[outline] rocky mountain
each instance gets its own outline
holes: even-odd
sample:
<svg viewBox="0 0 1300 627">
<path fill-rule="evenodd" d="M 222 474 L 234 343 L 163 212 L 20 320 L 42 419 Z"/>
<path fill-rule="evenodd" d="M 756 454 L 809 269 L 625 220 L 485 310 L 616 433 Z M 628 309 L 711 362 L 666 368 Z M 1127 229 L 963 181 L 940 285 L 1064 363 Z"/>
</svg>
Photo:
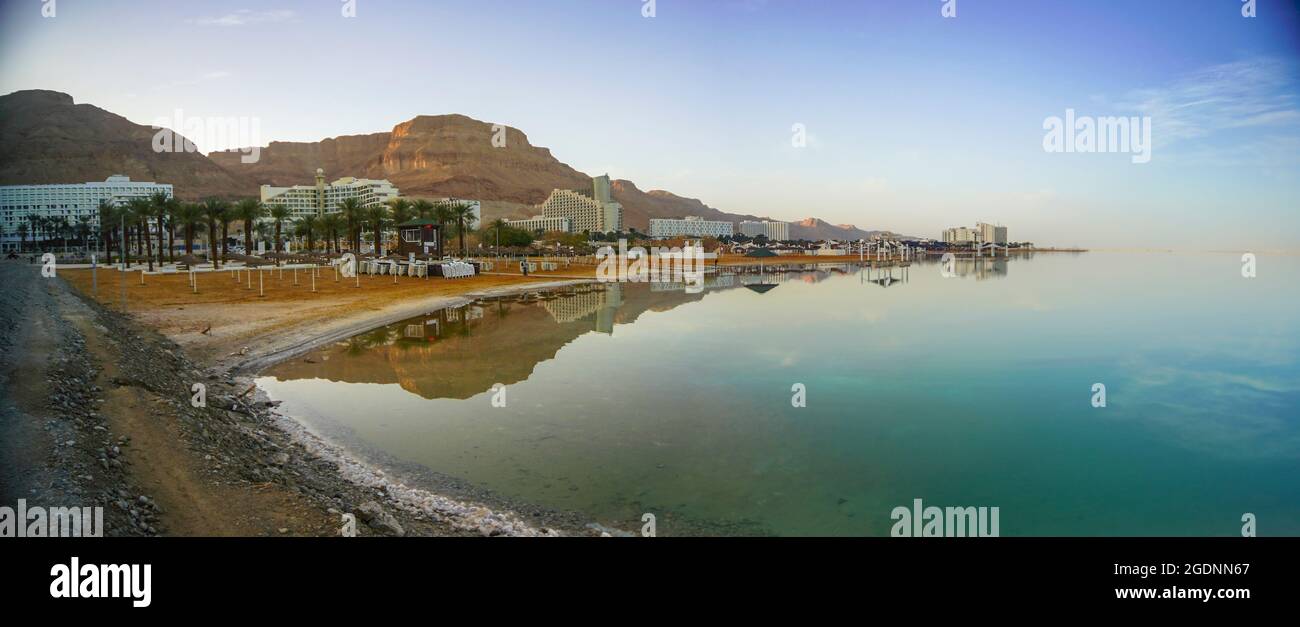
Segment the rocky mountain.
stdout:
<svg viewBox="0 0 1300 627">
<path fill-rule="evenodd" d="M 152 141 L 157 130 L 87 104 L 75 104 L 71 95 L 34 89 L 0 97 L 0 184 L 98 181 L 114 174 L 128 174 L 132 179 L 173 183 L 178 197 L 191 200 L 213 195 L 230 198 L 256 196 L 261 183 L 282 186 L 312 183 L 315 170 L 323 167 L 329 180 L 343 176 L 389 179 L 407 196 L 474 198 L 484 200 L 484 218 L 525 217 L 556 188 L 588 188 L 591 178 L 555 158 L 547 148 L 534 146 L 520 129 L 504 128 L 504 146 L 494 145 L 494 126 L 462 115 L 418 116 L 385 132 L 329 138 L 316 142 L 273 142 L 261 150 L 257 163 L 243 164 L 240 151 L 210 153 L 154 152 Z M 650 218 L 696 215 L 715 220 L 761 220 L 761 216 L 725 212 L 695 200 L 660 190 L 642 191 L 629 180 L 616 180 L 612 187 L 614 198 L 624 205 L 626 225 L 646 232 Z M 808 239 L 858 239 L 874 233 L 810 218 L 791 224 L 792 237 Z"/>
<path fill-rule="evenodd" d="M 31 90 L 0 96 L 0 184 L 38 184 L 101 181 L 114 174 L 126 174 L 134 180 L 172 183 L 177 191 L 194 197 L 211 194 L 230 194 L 236 190 L 247 190 L 247 186 L 202 154 L 195 152 L 153 152 L 155 130 L 89 104 L 75 104 L 71 96 L 55 91 Z"/>
<path fill-rule="evenodd" d="M 791 223 L 791 237 L 796 239 L 817 240 L 834 240 L 845 241 L 863 239 L 869 239 L 875 235 L 888 232 L 873 230 L 863 230 L 853 225 L 833 225 L 815 217 L 811 217 L 803 220 Z"/>
<path fill-rule="evenodd" d="M 285 185 L 309 183 L 316 168 L 323 168 L 330 179 L 347 175 L 391 180 L 405 195 L 472 198 L 533 205 L 542 202 L 554 188 L 589 186 L 591 178 L 556 160 L 546 148 L 532 146 L 523 131 L 504 127 L 504 146 L 495 147 L 493 125 L 460 115 L 420 116 L 395 126 L 391 132 L 333 138 L 311 143 L 273 142 L 261 151 L 261 158 L 254 164 L 242 164 L 239 152 L 213 152 L 209 158 L 238 178 L 248 182 L 255 193 L 259 184 Z"/>
</svg>

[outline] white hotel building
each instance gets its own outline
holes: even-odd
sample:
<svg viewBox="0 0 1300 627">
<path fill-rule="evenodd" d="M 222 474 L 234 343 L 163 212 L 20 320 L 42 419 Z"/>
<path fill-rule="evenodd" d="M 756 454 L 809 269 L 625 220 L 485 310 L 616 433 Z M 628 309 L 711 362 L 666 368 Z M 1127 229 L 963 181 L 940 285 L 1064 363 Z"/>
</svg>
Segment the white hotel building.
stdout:
<svg viewBox="0 0 1300 627">
<path fill-rule="evenodd" d="M 943 230 L 942 238 L 943 242 L 949 244 L 969 244 L 975 242 L 978 237 L 978 232 L 974 229 L 967 227 L 954 227 Z"/>
<path fill-rule="evenodd" d="M 93 182 L 68 184 L 20 185 L 0 186 L 0 223 L 3 227 L 3 236 L 0 240 L 0 251 L 13 251 L 20 247 L 22 239 L 19 233 L 19 224 L 28 223 L 28 242 L 33 238 L 29 216 L 65 218 L 74 227 L 82 216 L 88 216 L 92 234 L 97 235 L 99 231 L 98 208 L 101 200 L 108 200 L 119 206 L 137 197 L 145 199 L 160 191 L 170 199 L 173 195 L 173 185 L 150 182 L 131 181 L 127 175 L 112 175 L 102 182 Z"/>
<path fill-rule="evenodd" d="M 942 242 L 949 244 L 972 244 L 977 242 L 987 244 L 1006 245 L 1008 241 L 1008 230 L 1006 226 L 995 225 L 981 222 L 977 224 L 975 228 L 965 227 L 956 227 L 945 229 L 942 236 Z"/>
<path fill-rule="evenodd" d="M 991 243 L 999 245 L 1006 245 L 1008 242 L 1008 231 L 1006 226 L 995 225 L 986 223 L 978 223 L 977 226 L 980 236 L 980 241 L 984 243 Z"/>
<path fill-rule="evenodd" d="M 733 235 L 733 223 L 728 221 L 710 221 L 698 216 L 688 216 L 682 219 L 649 219 L 650 231 L 649 235 L 653 238 L 665 238 L 682 236 L 705 237 L 720 237 Z"/>
<path fill-rule="evenodd" d="M 568 233 L 572 233 L 572 221 L 566 217 L 547 217 L 538 215 L 528 219 L 514 220 L 507 220 L 506 224 L 511 227 L 531 232 L 544 232 L 559 231 Z"/>
<path fill-rule="evenodd" d="M 579 190 L 555 189 L 541 206 L 543 218 L 567 218 L 569 222 L 568 232 L 608 233 L 623 231 L 623 206 L 612 200 L 610 178 L 606 175 L 594 178 L 591 191 Z"/>
<path fill-rule="evenodd" d="M 739 223 L 740 233 L 752 238 L 763 234 L 770 241 L 788 241 L 790 238 L 789 223 L 776 221 L 743 221 Z"/>
<path fill-rule="evenodd" d="M 344 177 L 326 185 L 323 169 L 316 169 L 315 185 L 298 185 L 287 187 L 261 186 L 261 201 L 268 206 L 282 205 L 288 208 L 292 217 L 310 215 L 322 216 L 326 213 L 338 213 L 341 202 L 348 198 L 357 198 L 365 208 L 384 204 L 399 196 L 399 190 L 388 181 Z"/>
</svg>

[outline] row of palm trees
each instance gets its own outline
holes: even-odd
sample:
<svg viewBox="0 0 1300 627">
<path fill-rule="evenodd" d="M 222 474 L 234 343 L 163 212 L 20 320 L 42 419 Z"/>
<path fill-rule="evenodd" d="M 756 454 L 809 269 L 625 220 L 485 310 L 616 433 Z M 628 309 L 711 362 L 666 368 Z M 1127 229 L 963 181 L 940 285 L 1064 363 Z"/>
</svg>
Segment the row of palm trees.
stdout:
<svg viewBox="0 0 1300 627">
<path fill-rule="evenodd" d="M 45 250 L 53 247 L 56 240 L 66 249 L 68 240 L 74 238 L 80 240 L 83 248 L 87 246 L 88 239 L 93 230 L 90 217 L 85 215 L 77 217 L 76 221 L 71 221 L 65 216 L 48 216 L 28 215 L 25 220 L 19 223 L 15 230 L 21 239 L 21 249 L 26 249 L 29 235 L 32 237 L 33 245 L 37 250 Z M 0 235 L 3 235 L 3 226 L 0 226 Z"/>
<path fill-rule="evenodd" d="M 371 228 L 376 243 L 382 242 L 385 228 L 418 217 L 453 226 L 460 237 L 460 250 L 465 251 L 465 233 L 474 228 L 473 206 L 466 202 L 394 199 L 387 205 L 365 206 L 356 198 L 345 199 L 340 205 L 340 211 L 319 216 L 307 215 L 290 222 L 290 211 L 282 205 L 267 206 L 255 199 L 246 199 L 233 203 L 212 197 L 199 203 L 188 203 L 157 193 L 148 198 L 135 198 L 120 206 L 104 199 L 98 206 L 101 235 L 108 257 L 107 262 L 112 265 L 114 251 L 125 252 L 125 263 L 130 266 L 132 255 L 144 258 L 151 272 L 155 263 L 174 262 L 176 235 L 180 231 L 186 255 L 193 254 L 195 240 L 199 230 L 206 226 L 209 255 L 216 268 L 227 258 L 231 223 L 238 222 L 243 225 L 245 253 L 252 251 L 255 231 L 261 240 L 271 236 L 275 252 L 280 252 L 286 233 L 303 238 L 308 250 L 316 250 L 316 235 L 323 235 L 326 252 L 341 252 L 340 237 L 346 235 L 353 251 L 359 250 L 363 231 Z M 159 243 L 156 256 L 153 245 L 155 238 Z M 165 236 L 167 246 L 165 257 L 162 242 Z M 85 222 L 88 236 L 89 221 L 86 217 Z"/>
</svg>

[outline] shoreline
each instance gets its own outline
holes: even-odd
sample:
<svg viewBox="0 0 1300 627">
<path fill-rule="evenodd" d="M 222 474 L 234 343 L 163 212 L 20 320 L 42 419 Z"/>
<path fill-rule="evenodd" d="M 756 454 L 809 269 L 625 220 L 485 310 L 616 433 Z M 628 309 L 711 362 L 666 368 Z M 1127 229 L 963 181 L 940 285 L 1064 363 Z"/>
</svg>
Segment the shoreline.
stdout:
<svg viewBox="0 0 1300 627">
<path fill-rule="evenodd" d="M 232 377 L 240 388 L 247 390 L 255 404 L 266 406 L 276 428 L 313 455 L 334 465 L 338 477 L 353 484 L 385 494 L 389 504 L 400 510 L 446 521 L 454 527 L 488 537 L 496 536 L 553 537 L 564 535 L 581 535 L 595 521 L 589 521 L 584 525 L 574 520 L 563 520 L 564 533 L 557 532 L 554 525 L 539 528 L 524 519 L 523 510 L 533 509 L 533 516 L 558 522 L 567 517 L 560 513 L 497 496 L 480 488 L 480 499 L 466 499 L 448 495 L 447 491 L 407 485 L 407 481 L 392 475 L 399 470 L 391 465 L 371 461 L 364 455 L 313 431 L 300 418 L 281 412 L 256 380 L 265 369 L 295 358 L 322 346 L 383 326 L 413 317 L 469 304 L 478 299 L 501 297 L 596 282 L 592 279 L 568 279 L 557 281 L 531 282 L 472 291 L 454 296 L 430 296 L 411 301 L 399 301 L 382 308 L 328 321 L 315 321 L 316 325 L 325 324 L 325 330 L 306 322 L 256 338 L 260 349 L 236 356 L 229 363 L 220 358 L 211 367 Z"/>
<path fill-rule="evenodd" d="M 238 414 L 237 422 L 255 421 L 260 430 L 236 424 L 238 432 L 215 438 L 218 447 L 203 447 L 203 460 L 220 459 L 251 486 L 283 480 L 284 473 L 328 488 L 304 493 L 315 505 L 317 519 L 328 519 L 350 511 L 381 535 L 576 536 L 625 535 L 580 512 L 561 512 L 494 494 L 490 490 L 441 475 L 430 468 L 416 473 L 403 462 L 366 454 L 335 438 L 313 432 L 303 420 L 283 413 L 256 381 L 264 369 L 374 328 L 486 298 L 502 297 L 599 282 L 595 278 L 501 275 L 475 277 L 476 285 L 447 281 L 363 279 L 355 292 L 351 285 L 321 281 L 321 293 L 311 292 L 274 272 L 267 272 L 267 298 L 218 273 L 201 282 L 198 294 L 190 293 L 185 276 L 147 276 L 147 285 L 135 285 L 135 273 L 102 272 L 93 295 L 89 270 L 60 271 L 63 284 L 82 301 L 111 316 L 156 335 L 170 346 L 161 352 L 187 356 L 194 370 L 187 381 L 204 380 L 222 413 Z M 739 269 L 762 263 L 834 264 L 858 261 L 849 255 L 759 259 L 723 257 L 718 266 Z M 236 462 L 249 447 L 261 452 L 252 461 Z M 321 535 L 322 524 L 284 526 L 293 528 L 312 527 L 311 535 Z M 154 355 L 152 361 L 163 364 L 168 357 Z M 204 329 L 193 328 L 197 321 L 209 321 Z M 195 448 L 192 442 L 178 442 L 174 446 Z M 200 436 L 209 436 L 209 429 L 199 428 Z"/>
<path fill-rule="evenodd" d="M 238 375 L 255 376 L 261 371 L 278 363 L 294 358 L 321 346 L 409 318 L 471 303 L 476 299 L 509 296 L 537 290 L 545 290 L 597 282 L 592 278 L 517 284 L 467 292 L 459 295 L 430 296 L 417 300 L 392 303 L 381 309 L 355 313 L 349 317 L 306 322 L 283 329 L 272 331 L 250 339 L 250 343 L 256 343 L 260 346 L 246 353 L 221 357 L 212 363 L 215 367 L 223 367 Z M 307 330 L 307 324 L 325 325 L 324 329 Z M 225 361 L 231 357 L 238 357 L 230 361 Z"/>
<path fill-rule="evenodd" d="M 204 527 L 158 524 L 161 534 L 172 528 L 191 535 L 273 535 L 277 532 L 310 535 L 338 535 L 343 513 L 353 513 L 367 535 L 600 536 L 587 517 L 493 496 L 488 490 L 472 490 L 485 498 L 458 498 L 433 490 L 409 486 L 390 471 L 314 433 L 298 418 L 280 413 L 255 380 L 261 370 L 324 345 L 379 326 L 472 301 L 594 282 L 590 279 L 545 280 L 546 276 L 489 278 L 479 285 L 448 283 L 405 283 L 401 289 L 375 281 L 359 292 L 311 295 L 317 304 L 295 307 L 299 317 L 248 334 L 246 327 L 223 327 L 207 345 L 194 341 L 209 335 L 190 333 L 185 323 L 159 329 L 162 311 L 232 317 L 285 304 L 249 299 L 238 294 L 238 283 L 225 284 L 224 302 L 177 303 L 191 299 L 184 277 L 174 277 L 172 285 L 151 278 L 149 287 L 122 286 L 128 311 L 115 307 L 119 286 L 101 275 L 98 294 L 90 294 L 89 277 L 71 270 L 50 283 L 95 311 L 106 342 L 124 338 L 130 345 L 121 349 L 130 365 L 151 381 L 149 385 L 115 380 L 109 386 L 164 392 L 152 401 L 172 406 L 167 430 L 180 437 L 150 439 L 150 444 L 177 458 L 176 464 L 197 466 L 173 492 L 189 496 L 223 486 L 226 500 L 266 491 L 292 491 L 287 498 L 306 499 L 310 511 L 256 511 L 256 517 L 277 519 L 268 533 L 266 521 L 253 533 L 244 525 L 210 524 Z M 189 409 L 190 388 L 196 380 L 206 385 L 207 406 Z M 39 267 L 10 263 L 8 269 L 28 275 L 25 280 L 39 286 Z M 141 476 L 172 472 L 167 468 L 134 466 Z M 249 346 L 211 358 L 214 346 Z M 383 306 L 356 307 L 357 300 L 392 300 Z M 171 500 L 164 512 L 189 509 Z M 160 293 L 166 297 L 162 303 L 149 301 Z M 413 292 L 441 291 L 412 298 Z M 121 359 L 116 356 L 100 358 L 101 363 Z M 153 429 L 159 426 L 136 424 L 136 428 Z"/>
<path fill-rule="evenodd" d="M 562 512 L 495 494 L 487 489 L 427 469 L 414 473 L 407 463 L 369 454 L 331 436 L 314 433 L 304 420 L 282 413 L 256 380 L 264 369 L 368 330 L 474 301 L 599 282 L 595 278 L 501 275 L 476 278 L 477 284 L 437 281 L 362 279 L 362 290 L 335 283 L 332 291 L 310 292 L 268 272 L 268 299 L 221 275 L 202 283 L 199 294 L 190 294 L 185 276 L 149 277 L 147 286 L 134 284 L 134 276 L 116 272 L 100 275 L 98 292 L 91 294 L 89 270 L 61 271 L 57 284 L 97 311 L 108 336 L 126 336 L 131 345 L 121 351 L 142 359 L 135 367 L 155 370 L 167 363 L 166 372 L 148 372 L 159 381 L 144 388 L 169 390 L 154 401 L 173 405 L 188 438 L 150 438 L 149 445 L 179 449 L 170 455 L 199 454 L 198 466 L 217 466 L 192 473 L 227 477 L 217 483 L 247 485 L 243 490 L 261 490 L 266 483 L 281 484 L 307 498 L 314 513 L 266 512 L 296 522 L 275 524 L 309 535 L 335 535 L 340 513 L 354 513 L 380 535 L 576 536 L 625 535 L 580 512 Z M 182 414 L 192 381 L 205 381 L 209 400 L 223 424 Z M 719 266 L 739 269 L 760 263 L 834 264 L 858 262 L 850 256 L 821 256 L 809 258 L 721 259 Z M 209 526 L 188 533 L 247 533 L 247 529 Z M 10 269 L 29 273 L 38 282 L 38 267 L 13 264 Z M 202 332 L 191 328 L 195 320 L 213 320 Z M 112 380 L 111 386 L 141 386 Z M 243 324 L 250 317 L 263 326 Z M 332 529 L 320 521 L 335 520 Z M 303 491 L 300 482 L 315 486 Z"/>
</svg>

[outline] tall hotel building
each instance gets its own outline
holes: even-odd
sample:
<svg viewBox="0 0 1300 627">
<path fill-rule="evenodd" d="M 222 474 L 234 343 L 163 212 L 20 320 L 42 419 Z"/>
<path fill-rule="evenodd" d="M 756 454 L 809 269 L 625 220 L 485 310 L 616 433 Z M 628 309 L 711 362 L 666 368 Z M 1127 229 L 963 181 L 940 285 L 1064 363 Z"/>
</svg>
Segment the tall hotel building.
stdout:
<svg viewBox="0 0 1300 627">
<path fill-rule="evenodd" d="M 387 180 L 358 179 L 353 177 L 344 177 L 326 185 L 324 170 L 317 168 L 314 185 L 298 185 L 287 187 L 261 186 L 261 201 L 269 206 L 278 205 L 286 206 L 293 217 L 308 215 L 322 216 L 326 213 L 338 212 L 343 199 L 356 198 L 366 207 L 384 204 L 399 196 L 399 190 Z"/>
<path fill-rule="evenodd" d="M 968 227 L 954 227 L 943 230 L 942 241 L 949 244 L 969 244 L 975 242 L 978 236 L 977 231 Z"/>
<path fill-rule="evenodd" d="M 607 174 L 593 179 L 592 190 L 577 190 L 555 189 L 541 207 L 541 218 L 567 218 L 569 222 L 568 232 L 608 233 L 623 231 L 623 206 L 612 200 L 610 179 Z"/>
<path fill-rule="evenodd" d="M 145 199 L 160 191 L 170 199 L 173 195 L 172 184 L 131 181 L 128 176 L 112 175 L 104 181 L 70 184 L 22 185 L 0 186 L 0 223 L 3 227 L 3 236 L 0 240 L 0 251 L 18 250 L 22 241 L 18 225 L 28 223 L 28 241 L 33 238 L 29 216 L 52 218 L 64 218 L 74 227 L 82 216 L 88 217 L 92 233 L 99 233 L 98 207 L 101 200 L 108 200 L 119 206 L 139 197 Z"/>
<path fill-rule="evenodd" d="M 984 243 L 991 243 L 1000 245 L 1004 245 L 1008 243 L 1008 231 L 1006 226 L 1001 226 L 984 223 L 978 223 L 976 228 L 978 228 L 980 241 Z"/>
<path fill-rule="evenodd" d="M 726 221 L 710 221 L 697 216 L 688 216 L 682 219 L 650 219 L 650 236 L 656 238 L 662 238 L 683 236 L 706 237 L 714 237 L 731 236 L 733 232 L 733 223 Z"/>
<path fill-rule="evenodd" d="M 1008 230 L 1006 226 L 1001 226 L 984 223 L 978 223 L 975 228 L 965 227 L 958 227 L 948 228 L 943 231 L 942 242 L 950 244 L 971 244 L 977 242 L 987 244 L 1007 245 L 1008 241 Z"/>
<path fill-rule="evenodd" d="M 740 233 L 752 238 L 762 234 L 770 241 L 787 241 L 790 239 L 789 228 L 789 223 L 776 221 L 743 221 L 739 223 Z"/>
</svg>

